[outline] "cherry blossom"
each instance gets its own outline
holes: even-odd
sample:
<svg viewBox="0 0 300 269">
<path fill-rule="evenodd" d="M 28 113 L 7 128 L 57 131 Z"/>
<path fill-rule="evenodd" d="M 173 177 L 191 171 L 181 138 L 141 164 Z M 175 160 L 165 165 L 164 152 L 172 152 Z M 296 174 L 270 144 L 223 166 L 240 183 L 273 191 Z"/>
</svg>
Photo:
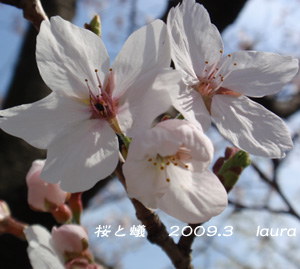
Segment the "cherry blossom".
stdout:
<svg viewBox="0 0 300 269">
<path fill-rule="evenodd" d="M 63 225 L 58 228 L 53 227 L 51 235 L 43 226 L 35 225 L 30 226 L 24 230 L 28 244 L 29 245 L 27 250 L 31 264 L 34 269 L 47 268 L 52 269 L 75 268 L 98 269 L 103 268 L 93 262 L 93 257 L 88 248 L 88 238 L 86 230 L 81 226 L 69 224 L 70 225 Z"/>
<path fill-rule="evenodd" d="M 164 121 L 159 123 L 153 128 L 133 138 L 129 148 L 128 156 L 123 167 L 123 171 L 126 179 L 127 190 L 129 197 L 137 199 L 147 207 L 155 209 L 159 208 L 168 214 L 182 221 L 192 223 L 201 223 L 222 212 L 227 204 L 227 193 L 217 177 L 208 169 L 213 157 L 213 145 L 209 138 L 197 127 L 191 123 L 181 120 L 174 119 Z"/>
<path fill-rule="evenodd" d="M 280 118 L 263 107 L 246 97 L 262 97 L 266 95 L 274 94 L 281 90 L 284 85 L 292 80 L 298 70 L 298 61 L 289 56 L 283 56 L 273 53 L 250 51 L 240 51 L 223 57 L 223 44 L 220 34 L 215 26 L 211 24 L 209 16 L 204 7 L 193 0 L 183 0 L 182 4 L 170 10 L 168 18 L 168 30 L 171 41 L 171 53 L 176 69 L 181 70 L 184 75 L 183 81 L 187 87 L 180 93 L 179 102 L 177 108 L 186 119 L 202 126 L 205 131 L 210 127 L 212 117 L 220 133 L 238 147 L 252 154 L 266 157 L 277 158 L 284 157 L 286 151 L 291 149 L 293 144 L 287 127 Z"/>
<path fill-rule="evenodd" d="M 87 30 L 78 27 L 58 17 L 52 17 L 50 21 L 43 21 L 37 40 L 36 58 L 39 70 L 43 79 L 53 92 L 45 98 L 35 103 L 20 106 L 5 110 L 0 112 L 0 128 L 11 134 L 22 138 L 27 142 L 36 147 L 48 150 L 46 163 L 41 175 L 44 180 L 55 184 L 61 180 L 61 188 L 69 192 L 79 192 L 91 188 L 96 182 L 112 173 L 118 163 L 118 140 L 116 134 L 125 134 L 131 137 L 145 128 L 149 128 L 156 117 L 167 110 L 172 105 L 172 97 L 169 92 L 179 91 L 180 74 L 176 71 L 170 69 L 170 47 L 165 24 L 161 21 L 157 20 L 133 33 L 126 42 L 110 68 L 110 60 L 103 42 L 98 36 Z"/>
<path fill-rule="evenodd" d="M 56 184 L 48 183 L 42 180 L 40 176 L 42 170 L 45 164 L 45 160 L 35 160 L 32 165 L 26 176 L 26 181 L 28 189 L 28 204 L 36 210 L 42 211 L 46 212 L 50 210 L 58 207 L 65 203 L 66 199 L 68 198 L 70 194 L 60 189 L 59 183 Z"/>
<path fill-rule="evenodd" d="M 52 236 L 54 244 L 56 248 L 59 252 L 63 253 L 67 252 L 80 253 L 84 251 L 88 248 L 88 235 L 86 230 L 81 226 L 77 225 L 70 224 L 68 225 L 63 225 L 58 228 L 54 227 L 52 229 Z"/>
<path fill-rule="evenodd" d="M 24 230 L 25 235 L 28 242 L 28 246 L 27 250 L 31 265 L 32 265 L 33 269 L 47 268 L 52 269 L 64 269 L 63 255 L 57 252 L 54 246 L 51 234 L 43 227 L 39 225 L 30 226 Z"/>
</svg>

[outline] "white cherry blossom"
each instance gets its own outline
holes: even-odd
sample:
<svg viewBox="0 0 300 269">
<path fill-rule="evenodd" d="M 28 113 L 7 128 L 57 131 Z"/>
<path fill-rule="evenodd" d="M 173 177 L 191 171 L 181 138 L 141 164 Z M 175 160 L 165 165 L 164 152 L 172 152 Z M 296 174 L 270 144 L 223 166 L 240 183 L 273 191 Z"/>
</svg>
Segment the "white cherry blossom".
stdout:
<svg viewBox="0 0 300 269">
<path fill-rule="evenodd" d="M 33 269 L 45 268 L 52 269 L 65 269 L 64 265 L 63 254 L 57 252 L 54 246 L 51 234 L 43 227 L 39 225 L 32 225 L 25 229 L 24 231 L 28 244 L 27 252 Z"/>
<path fill-rule="evenodd" d="M 155 209 L 159 208 L 168 214 L 182 221 L 190 223 L 201 223 L 222 212 L 227 204 L 227 194 L 223 186 L 217 177 L 208 169 L 213 157 L 213 145 L 209 138 L 197 127 L 191 123 L 181 120 L 174 119 L 164 121 L 159 123 L 153 128 L 145 132 L 134 137 L 130 145 L 127 158 L 123 166 L 123 170 L 126 180 L 127 191 L 129 197 L 137 199 L 147 207 Z"/>
<path fill-rule="evenodd" d="M 221 134 L 236 146 L 252 154 L 274 158 L 284 157 L 286 151 L 291 149 L 293 145 L 287 127 L 280 118 L 263 107 L 244 96 L 259 97 L 276 93 L 282 89 L 283 85 L 291 81 L 298 70 L 298 60 L 288 56 L 283 56 L 273 53 L 249 51 L 241 51 L 223 57 L 223 44 L 220 34 L 215 26 L 211 24 L 209 16 L 204 7 L 193 0 L 183 0 L 182 4 L 170 10 L 167 27 L 171 41 L 171 55 L 177 69 L 182 71 L 184 75 L 183 81 L 187 87 L 180 93 L 179 102 L 177 108 L 188 120 L 201 125 L 205 131 L 210 127 L 212 117 Z"/>
<path fill-rule="evenodd" d="M 149 128 L 156 117 L 167 110 L 172 105 L 172 98 L 168 92 L 179 90 L 178 82 L 181 80 L 179 72 L 170 69 L 170 47 L 165 24 L 161 21 L 157 20 L 133 33 L 126 42 L 110 68 L 110 60 L 102 40 L 96 35 L 89 31 L 74 25 L 58 17 L 52 17 L 50 21 L 43 21 L 37 40 L 36 58 L 39 70 L 43 79 L 53 92 L 45 98 L 33 104 L 28 104 L 0 111 L 0 128 L 11 134 L 22 138 L 35 147 L 47 149 L 47 160 L 41 176 L 45 181 L 56 184 L 61 180 L 61 189 L 70 192 L 77 192 L 86 190 L 92 187 L 96 182 L 112 173 L 118 163 L 118 140 L 116 134 L 123 133 L 131 137 L 145 128 Z"/>
</svg>

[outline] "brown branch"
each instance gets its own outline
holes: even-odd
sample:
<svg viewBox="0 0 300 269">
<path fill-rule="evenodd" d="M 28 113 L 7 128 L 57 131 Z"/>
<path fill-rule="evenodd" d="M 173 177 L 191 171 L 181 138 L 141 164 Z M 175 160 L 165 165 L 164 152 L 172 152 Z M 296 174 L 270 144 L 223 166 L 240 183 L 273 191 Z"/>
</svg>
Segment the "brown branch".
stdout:
<svg viewBox="0 0 300 269">
<path fill-rule="evenodd" d="M 24 18 L 31 22 L 35 27 L 38 31 L 39 31 L 41 23 L 43 20 L 48 20 L 48 18 L 39 0 L 0 0 L 0 2 L 6 4 L 17 7 L 18 8 L 23 10 L 23 14 Z"/>
</svg>

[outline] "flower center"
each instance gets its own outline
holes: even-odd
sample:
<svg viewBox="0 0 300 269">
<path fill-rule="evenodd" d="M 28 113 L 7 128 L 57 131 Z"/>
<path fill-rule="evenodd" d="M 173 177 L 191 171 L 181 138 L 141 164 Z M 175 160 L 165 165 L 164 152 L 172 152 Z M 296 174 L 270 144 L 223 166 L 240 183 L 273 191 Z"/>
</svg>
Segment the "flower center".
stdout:
<svg viewBox="0 0 300 269">
<path fill-rule="evenodd" d="M 107 121 L 116 133 L 120 134 L 122 133 L 119 126 L 116 116 L 117 109 L 118 105 L 118 102 L 112 98 L 111 94 L 114 86 L 113 79 L 113 73 L 111 68 L 104 88 L 100 80 L 97 69 L 95 69 L 96 79 L 97 77 L 98 86 L 96 90 L 91 88 L 87 79 L 85 80 L 88 88 L 90 99 L 89 101 L 91 109 L 91 119 L 95 119 L 99 118 Z"/>
<path fill-rule="evenodd" d="M 192 158 L 190 154 L 190 150 L 189 150 L 183 146 L 181 147 L 180 147 L 177 153 L 171 156 L 168 156 L 164 157 L 158 154 L 157 154 L 155 158 L 149 158 L 147 162 L 151 162 L 155 167 L 156 165 L 157 169 L 165 174 L 165 180 L 168 182 L 172 181 L 171 180 L 168 171 L 168 167 L 174 165 L 172 166 L 177 166 L 182 168 L 186 170 L 192 170 L 192 165 L 189 163 Z"/>
<path fill-rule="evenodd" d="M 200 93 L 207 108 L 210 113 L 211 109 L 211 105 L 212 99 L 215 94 L 227 95 L 236 96 L 240 96 L 240 94 L 232 91 L 221 86 L 226 78 L 230 75 L 233 70 L 231 67 L 229 71 L 225 72 L 227 73 L 221 72 L 225 70 L 224 69 L 225 64 L 228 65 L 228 61 L 230 61 L 232 57 L 231 54 L 227 54 L 228 59 L 224 60 L 221 65 L 219 61 L 211 65 L 208 61 L 205 61 L 205 65 L 203 69 L 201 77 L 198 77 L 199 83 L 194 86 L 194 90 Z M 234 66 L 239 65 L 235 62 L 230 62 Z M 220 53 L 222 54 L 223 52 L 221 49 Z"/>
</svg>

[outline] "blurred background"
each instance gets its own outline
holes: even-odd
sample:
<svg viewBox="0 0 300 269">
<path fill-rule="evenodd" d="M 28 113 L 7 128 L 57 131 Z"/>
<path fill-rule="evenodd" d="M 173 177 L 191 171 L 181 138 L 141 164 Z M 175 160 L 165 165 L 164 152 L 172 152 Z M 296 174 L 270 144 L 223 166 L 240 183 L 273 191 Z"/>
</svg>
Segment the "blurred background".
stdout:
<svg viewBox="0 0 300 269">
<path fill-rule="evenodd" d="M 300 127 L 300 74 L 278 94 L 255 100 L 284 119 L 290 130 L 294 143 L 294 149 L 282 160 L 271 160 L 251 156 L 252 165 L 245 170 L 236 186 L 229 195 L 229 206 L 223 213 L 206 223 L 204 227 L 215 226 L 222 232 L 226 226 L 233 226 L 233 235 L 228 237 L 222 236 L 203 236 L 196 239 L 193 245 L 194 268 L 253 268 L 257 269 L 292 268 L 300 268 L 300 145 L 299 141 Z M 88 228 L 91 248 L 98 262 L 106 268 L 143 269 L 162 269 L 173 268 L 168 258 L 159 247 L 152 245 L 144 238 L 139 238 L 129 235 L 130 227 L 140 224 L 135 216 L 135 212 L 121 184 L 111 176 L 83 195 L 85 208 L 82 224 Z M 212 21 L 222 33 L 226 53 L 242 50 L 267 51 L 290 55 L 300 59 L 300 0 L 235 0 L 229 1 L 207 0 L 197 2 L 201 3 L 208 9 Z M 21 10 L 0 3 L 0 97 L 2 109 L 38 100 L 51 93 L 39 76 L 35 61 L 35 40 L 37 32 L 23 17 Z M 112 61 L 129 35 L 135 30 L 157 18 L 165 20 L 169 9 L 181 2 L 174 0 L 54 0 L 41 1 L 48 15 L 59 15 L 81 27 L 96 14 L 100 15 L 102 23 L 102 37 Z M 33 160 L 46 157 L 46 153 L 31 147 L 21 140 L 7 135 L 0 130 L 0 199 L 7 201 L 14 217 L 29 224 L 40 223 L 49 228 L 56 224 L 49 213 L 36 213 L 30 210 L 27 204 L 25 176 Z M 1 235 L 0 240 L 0 254 L 1 268 L 30 268 L 26 250 L 26 244 L 8 235 Z M 231 145 L 221 137 L 213 126 L 208 133 L 215 145 L 215 159 L 224 155 L 225 147 Z M 100 225 L 111 225 L 112 231 L 116 231 L 119 225 L 125 228 L 126 237 L 117 237 L 112 234 L 107 238 L 96 237 L 95 230 Z M 170 232 L 172 226 L 177 225 L 182 228 L 187 225 L 157 211 Z M 257 227 L 264 228 L 271 228 L 275 236 L 257 236 Z M 284 228 L 296 230 L 296 236 L 289 236 L 285 230 L 281 236 L 279 231 Z M 178 242 L 179 237 L 173 236 L 174 240 Z"/>
</svg>

